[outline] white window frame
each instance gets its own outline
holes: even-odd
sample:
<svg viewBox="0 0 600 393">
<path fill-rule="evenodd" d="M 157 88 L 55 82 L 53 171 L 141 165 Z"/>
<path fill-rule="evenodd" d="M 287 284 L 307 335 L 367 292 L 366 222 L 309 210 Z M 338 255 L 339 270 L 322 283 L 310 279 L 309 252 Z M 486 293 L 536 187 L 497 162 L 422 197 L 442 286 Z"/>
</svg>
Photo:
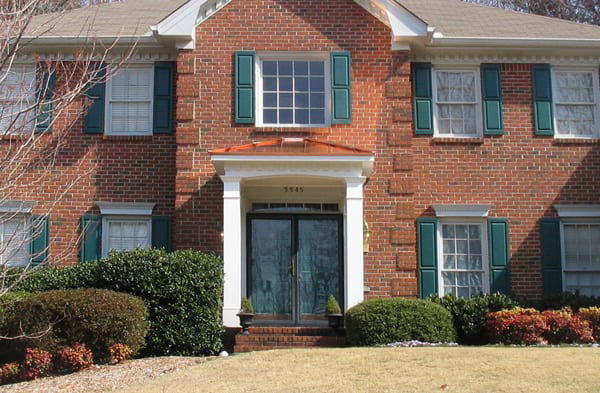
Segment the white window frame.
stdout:
<svg viewBox="0 0 600 393">
<path fill-rule="evenodd" d="M 482 257 L 483 279 L 483 294 L 490 294 L 489 249 L 488 251 L 489 244 L 487 219 L 477 219 L 470 217 L 468 218 L 446 218 L 438 220 L 437 231 L 436 235 L 438 268 L 437 274 L 438 284 L 438 294 L 441 298 L 445 295 L 442 275 L 444 259 L 443 258 L 444 253 L 443 248 L 443 236 L 442 227 L 444 224 L 465 225 L 478 225 L 481 229 Z"/>
<path fill-rule="evenodd" d="M 111 120 L 112 116 L 111 112 L 112 90 L 113 79 L 109 77 L 106 83 L 105 112 L 105 135 L 126 136 L 142 136 L 153 135 L 154 98 L 154 63 L 135 63 L 124 66 L 124 69 L 129 70 L 150 70 L 151 75 L 149 88 L 150 90 L 150 110 L 149 129 L 145 130 L 129 131 L 125 132 L 117 130 L 112 130 L 112 124 Z M 135 101 L 118 101 L 121 102 L 137 102 Z"/>
<path fill-rule="evenodd" d="M 566 272 L 583 273 L 600 273 L 600 268 L 596 269 L 566 269 L 566 257 L 565 236 L 564 225 L 583 225 L 596 224 L 600 225 L 600 217 L 595 217 L 587 216 L 590 218 L 585 218 L 585 215 L 577 218 L 561 218 L 560 223 L 561 263 L 562 290 L 567 291 Z"/>
<path fill-rule="evenodd" d="M 102 238 L 101 242 L 102 246 L 102 257 L 106 257 L 111 250 L 109 246 L 110 235 L 109 230 L 109 224 L 114 223 L 125 222 L 130 223 L 134 222 L 139 223 L 147 223 L 148 227 L 148 232 L 147 237 L 149 249 L 152 247 L 152 216 L 143 216 L 121 215 L 107 215 L 102 217 Z"/>
<path fill-rule="evenodd" d="M 28 104 L 24 107 L 22 107 L 23 102 L 19 111 L 20 116 L 32 116 L 27 122 L 27 126 L 21 130 L 16 130 L 13 132 L 7 132 L 10 130 L 0 129 L 0 135 L 7 135 L 18 134 L 22 132 L 26 133 L 33 132 L 35 127 L 35 111 L 34 107 L 36 103 L 36 87 L 37 81 L 36 68 L 36 64 L 19 62 L 20 63 L 14 63 L 9 67 L 11 72 L 18 68 L 23 73 L 32 73 L 34 76 L 31 95 Z M 12 100 L 4 100 L 0 95 L 0 105 L 4 105 L 4 102 L 15 102 Z M 5 117 L 5 114 L 1 114 L 0 116 Z M 4 83 L 4 79 L 0 84 Z M 4 78 L 1 75 L 0 78 Z"/>
<path fill-rule="evenodd" d="M 433 111 L 434 137 L 447 138 L 455 138 L 459 139 L 464 138 L 483 138 L 483 115 L 481 83 L 481 75 L 479 66 L 461 66 L 439 65 L 434 64 L 432 68 L 432 87 Z M 441 132 L 438 127 L 438 122 L 439 116 L 438 109 L 437 86 L 437 71 L 453 72 L 474 72 L 475 76 L 476 112 L 476 134 L 463 135 L 459 135 Z M 456 102 L 457 105 L 463 102 Z M 464 104 L 474 104 L 465 102 Z"/>
<path fill-rule="evenodd" d="M 5 223 L 3 222 L 0 223 L 0 266 L 12 266 L 19 267 L 28 266 L 30 263 L 30 259 L 31 257 L 29 247 L 31 240 L 29 234 L 31 222 L 31 215 L 26 213 L 2 212 L 0 215 L 4 216 L 3 219 L 6 220 L 23 219 L 23 229 L 25 232 L 24 238 L 22 246 L 24 249 L 25 259 L 19 263 L 16 264 L 12 263 L 8 263 L 11 261 L 6 261 L 4 253 L 6 251 L 2 244 L 4 241 L 4 227 Z"/>
<path fill-rule="evenodd" d="M 284 128 L 321 128 L 331 126 L 332 118 L 331 77 L 330 52 L 257 52 L 255 58 L 255 84 L 256 88 L 255 99 L 256 104 L 255 109 L 257 127 Z M 262 71 L 262 61 L 278 61 L 280 60 L 311 61 L 324 61 L 324 73 L 325 83 L 324 87 L 325 93 L 325 123 L 321 124 L 265 124 L 263 120 L 263 94 Z"/>
<path fill-rule="evenodd" d="M 599 69 L 595 67 L 552 66 L 551 70 L 552 86 L 552 93 L 553 97 L 552 102 L 554 133 L 554 137 L 557 139 L 591 139 L 600 138 L 600 104 L 599 99 L 600 95 L 599 88 Z M 592 73 L 593 87 L 595 126 L 594 124 L 595 132 L 593 135 L 577 135 L 565 134 L 561 135 L 558 131 L 557 110 L 557 105 L 569 105 L 567 104 L 577 105 L 577 103 L 557 103 L 557 86 L 556 73 L 559 72 L 569 72 Z M 587 105 L 589 103 L 581 103 Z"/>
</svg>

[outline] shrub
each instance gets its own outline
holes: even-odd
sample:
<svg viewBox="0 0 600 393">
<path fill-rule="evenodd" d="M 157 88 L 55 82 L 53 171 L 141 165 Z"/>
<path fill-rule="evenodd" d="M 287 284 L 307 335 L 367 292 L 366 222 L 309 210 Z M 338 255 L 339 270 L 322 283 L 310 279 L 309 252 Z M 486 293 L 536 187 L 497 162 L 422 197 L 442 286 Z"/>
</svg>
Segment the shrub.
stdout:
<svg viewBox="0 0 600 393">
<path fill-rule="evenodd" d="M 39 349 L 35 349 L 27 348 L 25 358 L 18 377 L 22 380 L 30 380 L 49 375 L 52 368 L 52 356 L 49 352 Z"/>
<path fill-rule="evenodd" d="M 117 364 L 122 362 L 132 357 L 134 352 L 126 345 L 118 343 L 111 346 L 110 349 L 111 360 L 111 364 Z"/>
<path fill-rule="evenodd" d="M 16 382 L 19 380 L 20 367 L 19 363 L 15 362 L 10 362 L 12 363 L 7 363 L 3 365 L 0 369 L 0 384 L 6 384 Z"/>
<path fill-rule="evenodd" d="M 440 298 L 433 294 L 428 300 L 441 305 L 445 308 L 452 314 L 454 326 L 456 330 L 459 344 L 476 345 L 481 345 L 487 343 L 487 337 L 485 328 L 486 316 L 489 312 L 511 309 L 519 305 L 517 302 L 508 296 L 498 293 L 488 295 L 479 295 L 469 299 L 463 298 L 458 298 L 451 294 Z"/>
<path fill-rule="evenodd" d="M 428 342 L 450 342 L 455 340 L 455 334 L 451 314 L 441 306 L 424 300 L 416 299 L 404 299 L 394 298 L 392 299 L 382 299 L 368 300 L 348 310 L 346 314 L 346 321 L 347 339 L 349 344 L 359 346 L 379 345 L 397 341 L 418 340 Z"/>
<path fill-rule="evenodd" d="M 578 312 L 580 308 L 595 307 L 600 307 L 600 297 L 596 297 L 581 295 L 577 292 L 562 292 L 562 293 L 544 298 L 536 301 L 523 301 L 524 304 L 542 311 L 547 310 L 557 310 L 565 307 L 569 307 L 576 312 Z"/>
<path fill-rule="evenodd" d="M 589 323 L 583 320 L 577 315 L 573 315 L 572 310 L 568 306 L 558 311 L 552 310 L 543 311 L 542 315 L 546 323 L 546 329 L 543 334 L 544 339 L 550 344 L 573 343 L 591 343 L 595 341 Z"/>
<path fill-rule="evenodd" d="M 93 352 L 83 344 L 76 343 L 71 347 L 64 347 L 57 352 L 57 358 L 55 359 L 57 371 L 75 372 L 92 366 L 93 362 Z M 111 358 L 112 356 L 112 350 L 111 352 Z"/>
<path fill-rule="evenodd" d="M 525 344 L 533 344 L 544 343 L 543 334 L 547 327 L 544 319 L 541 313 L 534 309 L 524 309 L 518 307 L 512 310 L 507 310 L 488 313 L 485 324 L 490 342 L 495 343 L 514 344 L 518 345 Z"/>
<path fill-rule="evenodd" d="M 241 303 L 240 312 L 245 313 L 254 313 L 254 309 L 252 304 L 249 298 L 245 297 L 242 297 L 241 299 Z"/>
<path fill-rule="evenodd" d="M 11 291 L 13 292 L 8 292 L 1 296 L 0 297 L 0 336 L 2 336 L 4 332 L 5 327 L 4 326 L 5 321 L 8 315 L 12 313 L 16 304 L 21 301 L 28 297 L 31 293 L 24 291 Z"/>
<path fill-rule="evenodd" d="M 81 342 L 91 349 L 99 362 L 109 361 L 109 347 L 115 343 L 125 343 L 137 352 L 144 344 L 144 338 L 148 330 L 147 315 L 147 308 L 142 300 L 130 295 L 107 290 L 87 289 L 77 289 L 75 290 L 59 290 L 43 292 L 32 295 L 17 305 L 13 316 L 8 324 L 10 335 L 17 335 L 22 328 L 25 333 L 30 333 L 49 331 L 38 338 L 28 337 L 6 341 L 3 344 L 16 352 L 22 352 L 24 347 L 36 347 L 53 353 L 75 342 Z"/>
<path fill-rule="evenodd" d="M 589 325 L 592 330 L 593 336 L 596 342 L 600 342 L 600 307 L 590 307 L 588 308 L 583 308 L 579 309 L 579 316 L 582 320 L 587 321 Z"/>
<path fill-rule="evenodd" d="M 326 309 L 325 307 L 326 314 L 341 314 L 342 312 L 338 302 L 337 301 L 333 295 L 330 295 L 326 304 Z"/>
<path fill-rule="evenodd" d="M 217 353 L 221 348 L 221 337 L 223 326 L 221 317 L 222 309 L 223 274 L 222 261 L 215 255 L 192 251 L 179 251 L 170 253 L 153 249 L 128 252 L 112 252 L 109 257 L 96 262 L 78 264 L 72 267 L 42 269 L 20 285 L 22 289 L 33 291 L 87 287 L 108 289 L 131 294 L 142 298 L 148 306 L 150 325 L 144 354 L 153 355 L 208 355 Z"/>
</svg>

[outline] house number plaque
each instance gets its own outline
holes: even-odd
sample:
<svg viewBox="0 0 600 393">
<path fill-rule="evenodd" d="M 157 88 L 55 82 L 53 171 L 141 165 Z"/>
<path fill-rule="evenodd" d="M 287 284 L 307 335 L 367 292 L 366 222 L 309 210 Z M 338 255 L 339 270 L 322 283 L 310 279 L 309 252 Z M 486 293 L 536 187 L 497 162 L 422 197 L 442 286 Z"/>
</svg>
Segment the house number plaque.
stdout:
<svg viewBox="0 0 600 393">
<path fill-rule="evenodd" d="M 284 192 L 287 193 L 303 193 L 304 191 L 304 187 L 296 186 L 285 186 L 284 188 Z"/>
</svg>

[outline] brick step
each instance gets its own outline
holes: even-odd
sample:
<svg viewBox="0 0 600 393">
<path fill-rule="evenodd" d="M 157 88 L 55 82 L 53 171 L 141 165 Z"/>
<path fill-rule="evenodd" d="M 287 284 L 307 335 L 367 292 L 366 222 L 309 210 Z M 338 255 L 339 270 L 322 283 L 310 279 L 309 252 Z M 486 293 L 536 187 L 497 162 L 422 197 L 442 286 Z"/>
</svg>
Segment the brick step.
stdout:
<svg viewBox="0 0 600 393">
<path fill-rule="evenodd" d="M 347 341 L 343 335 L 336 335 L 331 329 L 327 328 L 291 327 L 255 327 L 250 329 L 250 335 L 239 334 L 235 336 L 234 353 L 264 350 L 315 347 L 343 347 Z"/>
</svg>

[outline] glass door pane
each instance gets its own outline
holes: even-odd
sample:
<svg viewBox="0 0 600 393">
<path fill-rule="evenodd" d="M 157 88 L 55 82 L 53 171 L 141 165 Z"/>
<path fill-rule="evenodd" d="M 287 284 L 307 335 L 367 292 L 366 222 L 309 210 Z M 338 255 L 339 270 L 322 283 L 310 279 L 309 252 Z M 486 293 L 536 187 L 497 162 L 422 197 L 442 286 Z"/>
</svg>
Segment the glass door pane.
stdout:
<svg viewBox="0 0 600 393">
<path fill-rule="evenodd" d="M 341 305 L 339 280 L 340 276 L 339 219 L 335 218 L 298 218 L 298 274 L 299 319 L 306 321 L 311 320 L 320 320 L 325 319 L 325 305 L 330 294 L 334 295 Z"/>
<path fill-rule="evenodd" d="M 257 319 L 272 320 L 289 320 L 293 319 L 292 308 L 292 219 L 251 219 L 251 253 L 250 292 Z"/>
</svg>

